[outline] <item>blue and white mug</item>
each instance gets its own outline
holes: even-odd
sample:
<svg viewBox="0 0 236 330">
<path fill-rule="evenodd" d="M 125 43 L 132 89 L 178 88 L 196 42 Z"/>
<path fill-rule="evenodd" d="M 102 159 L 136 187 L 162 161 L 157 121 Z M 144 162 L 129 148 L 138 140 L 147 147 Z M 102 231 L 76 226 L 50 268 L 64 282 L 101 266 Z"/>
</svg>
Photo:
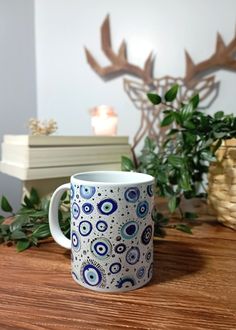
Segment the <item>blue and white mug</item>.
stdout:
<svg viewBox="0 0 236 330">
<path fill-rule="evenodd" d="M 56 242 L 66 248 L 72 250 L 72 276 L 77 283 L 92 290 L 106 292 L 122 292 L 132 290 L 143 286 L 151 280 L 153 265 L 153 239 L 154 225 L 151 215 L 153 204 L 153 190 L 154 178 L 146 174 L 130 172 L 112 171 L 101 171 L 97 172 L 89 172 L 72 175 L 70 184 L 65 184 L 56 189 L 52 197 L 49 212 L 49 222 L 52 235 Z M 58 219 L 58 209 L 61 196 L 69 188 L 71 192 L 71 240 L 64 236 L 59 226 Z"/>
</svg>

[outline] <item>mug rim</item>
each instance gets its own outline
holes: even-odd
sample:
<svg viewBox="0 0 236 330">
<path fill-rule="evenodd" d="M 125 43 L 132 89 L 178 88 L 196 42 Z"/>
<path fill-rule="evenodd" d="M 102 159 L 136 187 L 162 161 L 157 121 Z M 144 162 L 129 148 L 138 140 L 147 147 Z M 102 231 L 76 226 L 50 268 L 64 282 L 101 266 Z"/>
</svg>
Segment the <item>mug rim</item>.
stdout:
<svg viewBox="0 0 236 330">
<path fill-rule="evenodd" d="M 107 186 L 123 186 L 127 185 L 148 184 L 153 184 L 155 179 L 154 178 L 154 177 L 148 174 L 136 172 L 118 171 L 89 171 L 85 172 L 77 173 L 71 176 L 71 181 L 74 180 L 84 185 Z M 125 178 L 123 177 L 129 178 L 129 180 L 125 181 L 121 180 L 119 181 L 104 181 L 86 180 L 80 177 L 92 175 L 101 175 L 108 174 L 108 173 L 118 177 L 118 175 L 123 176 L 122 180 L 123 179 Z M 130 175 L 131 176 L 133 176 L 134 180 L 130 180 Z"/>
</svg>

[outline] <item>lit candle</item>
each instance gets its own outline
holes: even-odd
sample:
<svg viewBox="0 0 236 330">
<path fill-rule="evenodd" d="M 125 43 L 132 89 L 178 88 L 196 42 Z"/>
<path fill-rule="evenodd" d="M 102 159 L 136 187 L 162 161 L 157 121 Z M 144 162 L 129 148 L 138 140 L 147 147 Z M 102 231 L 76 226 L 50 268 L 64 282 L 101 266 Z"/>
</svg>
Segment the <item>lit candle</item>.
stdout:
<svg viewBox="0 0 236 330">
<path fill-rule="evenodd" d="M 92 127 L 95 135 L 100 135 L 113 136 L 117 134 L 117 122 L 118 120 L 117 115 L 113 108 L 105 105 L 101 105 L 101 106 L 96 107 L 91 110 L 91 117 L 92 115 L 91 122 Z"/>
</svg>

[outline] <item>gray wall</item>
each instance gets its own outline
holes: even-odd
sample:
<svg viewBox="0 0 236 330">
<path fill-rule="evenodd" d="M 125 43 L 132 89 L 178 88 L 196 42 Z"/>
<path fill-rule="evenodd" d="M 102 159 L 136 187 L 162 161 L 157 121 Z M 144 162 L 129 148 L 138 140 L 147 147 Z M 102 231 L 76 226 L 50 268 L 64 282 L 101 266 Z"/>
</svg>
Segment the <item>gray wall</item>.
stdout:
<svg viewBox="0 0 236 330">
<path fill-rule="evenodd" d="M 30 117 L 36 117 L 36 83 L 35 64 L 34 21 L 34 0 L 0 0 L 0 141 L 4 134 L 25 134 L 27 131 L 27 122 Z M 7 195 L 12 202 L 13 206 L 16 207 L 20 205 L 21 190 L 22 186 L 20 181 L 7 175 L 0 174 L 0 196 L 3 194 Z"/>
</svg>

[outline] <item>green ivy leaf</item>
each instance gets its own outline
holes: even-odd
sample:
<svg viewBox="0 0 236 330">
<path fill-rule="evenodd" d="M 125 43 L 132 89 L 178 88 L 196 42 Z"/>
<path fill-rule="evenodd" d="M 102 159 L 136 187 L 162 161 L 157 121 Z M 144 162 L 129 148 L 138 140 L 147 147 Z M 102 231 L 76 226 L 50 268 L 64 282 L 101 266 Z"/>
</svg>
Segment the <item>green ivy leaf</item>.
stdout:
<svg viewBox="0 0 236 330">
<path fill-rule="evenodd" d="M 185 171 L 181 173 L 180 183 L 180 187 L 184 190 L 187 191 L 191 190 L 190 177 L 188 172 L 186 171 Z"/>
<path fill-rule="evenodd" d="M 150 100 L 153 105 L 157 105 L 161 103 L 162 102 L 162 98 L 157 94 L 152 93 L 148 93 L 147 96 L 149 100 Z"/>
<path fill-rule="evenodd" d="M 192 117 L 193 111 L 194 110 L 192 102 L 189 103 L 183 107 L 181 108 L 180 115 L 183 123 L 184 122 L 188 120 Z"/>
<path fill-rule="evenodd" d="M 168 114 L 170 115 L 165 116 L 161 123 L 161 127 L 167 126 L 171 124 L 173 122 L 175 118 L 173 114 Z"/>
<path fill-rule="evenodd" d="M 14 220 L 10 225 L 10 229 L 12 232 L 16 230 L 20 230 L 24 224 L 25 225 L 29 220 L 29 216 L 27 215 L 17 215 Z"/>
<path fill-rule="evenodd" d="M 190 227 L 185 224 L 178 224 L 174 226 L 176 227 L 175 228 L 180 231 L 190 234 L 192 234 L 192 231 Z"/>
<path fill-rule="evenodd" d="M 49 237 L 51 236 L 50 227 L 49 229 L 49 225 L 50 224 L 47 223 L 39 225 L 37 229 L 32 233 L 32 236 L 38 238 L 44 238 Z"/>
<path fill-rule="evenodd" d="M 30 192 L 30 196 L 29 199 L 31 203 L 31 204 L 36 205 L 38 205 L 40 201 L 39 195 L 38 194 L 35 188 L 32 187 Z"/>
<path fill-rule="evenodd" d="M 41 211 L 37 211 L 30 215 L 31 218 L 44 218 L 48 216 L 48 212 L 44 210 L 39 210 Z"/>
<path fill-rule="evenodd" d="M 169 200 L 168 203 L 168 207 L 170 212 L 172 213 L 176 210 L 177 206 L 177 200 L 176 196 L 172 196 Z"/>
<path fill-rule="evenodd" d="M 170 90 L 168 90 L 165 94 L 165 98 L 166 102 L 170 102 L 174 101 L 176 97 L 178 92 L 179 86 L 180 85 L 176 84 L 172 86 Z"/>
<path fill-rule="evenodd" d="M 66 190 L 62 195 L 60 200 L 63 201 L 67 198 L 67 196 L 68 192 Z"/>
<path fill-rule="evenodd" d="M 18 252 L 21 252 L 25 250 L 30 247 L 31 244 L 29 240 L 27 239 L 21 239 L 23 240 L 19 240 L 16 245 L 16 248 Z"/>
<path fill-rule="evenodd" d="M 219 111 L 214 114 L 214 118 L 218 120 L 221 120 L 224 115 L 224 112 L 223 111 Z"/>
<path fill-rule="evenodd" d="M 19 230 L 16 230 L 12 232 L 11 235 L 11 239 L 16 240 L 21 239 L 25 239 L 27 237 L 25 233 L 23 231 Z"/>
<path fill-rule="evenodd" d="M 197 218 L 198 218 L 198 217 L 197 213 L 193 212 L 185 212 L 184 214 L 184 218 L 187 219 L 193 220 Z"/>
<path fill-rule="evenodd" d="M 3 194 L 1 201 L 1 209 L 6 212 L 12 212 L 13 210 L 12 206 L 10 204 L 5 196 Z"/>
<path fill-rule="evenodd" d="M 197 94 L 193 96 L 190 100 L 191 104 L 192 102 L 193 108 L 194 109 L 196 109 L 198 106 L 200 101 L 199 94 Z"/>
<path fill-rule="evenodd" d="M 24 198 L 24 202 L 26 207 L 30 209 L 34 208 L 34 206 L 30 199 L 29 199 L 27 195 L 25 195 Z"/>
<path fill-rule="evenodd" d="M 174 155 L 169 155 L 168 157 L 168 161 L 173 167 L 180 168 L 184 165 L 184 158 L 180 156 Z"/>
<path fill-rule="evenodd" d="M 125 156 L 122 156 L 121 163 L 122 172 L 123 171 L 130 171 L 134 170 L 134 166 L 133 161 L 129 158 Z"/>
</svg>

